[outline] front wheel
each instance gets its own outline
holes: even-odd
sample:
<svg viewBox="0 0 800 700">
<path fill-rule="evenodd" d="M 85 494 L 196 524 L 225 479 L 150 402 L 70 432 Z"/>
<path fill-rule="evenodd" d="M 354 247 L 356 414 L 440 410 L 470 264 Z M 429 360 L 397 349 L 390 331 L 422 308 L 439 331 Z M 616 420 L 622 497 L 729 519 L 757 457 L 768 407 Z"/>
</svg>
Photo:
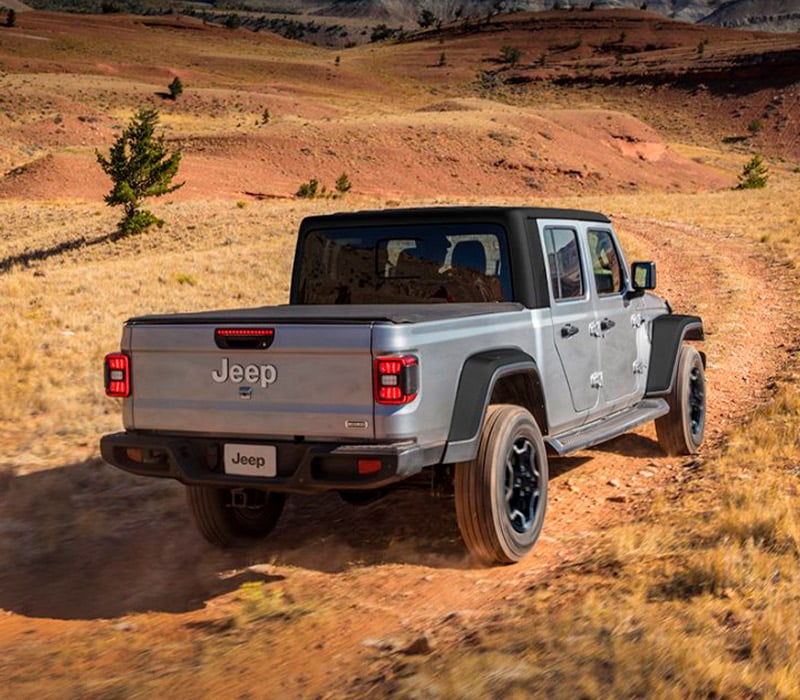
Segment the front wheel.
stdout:
<svg viewBox="0 0 800 700">
<path fill-rule="evenodd" d="M 186 490 L 188 503 L 198 531 L 210 543 L 220 547 L 245 546 L 270 533 L 276 525 L 281 514 L 285 501 L 285 496 L 281 494 L 248 489 L 244 493 L 244 504 L 234 505 L 233 493 L 230 489 L 206 486 L 187 486 Z"/>
<path fill-rule="evenodd" d="M 706 415 L 706 388 L 703 362 L 699 352 L 693 346 L 685 345 L 680 350 L 676 375 L 672 389 L 667 397 L 670 412 L 655 421 L 658 441 L 663 450 L 670 456 L 697 454 L 703 441 Z"/>
<path fill-rule="evenodd" d="M 542 435 L 534 419 L 528 411 L 516 405 L 496 404 L 488 407 L 482 429 L 476 459 L 455 465 L 455 498 L 458 527 L 469 551 L 478 559 L 487 564 L 510 564 L 518 561 L 530 551 L 538 538 L 545 516 L 548 479 L 548 462 Z"/>
</svg>

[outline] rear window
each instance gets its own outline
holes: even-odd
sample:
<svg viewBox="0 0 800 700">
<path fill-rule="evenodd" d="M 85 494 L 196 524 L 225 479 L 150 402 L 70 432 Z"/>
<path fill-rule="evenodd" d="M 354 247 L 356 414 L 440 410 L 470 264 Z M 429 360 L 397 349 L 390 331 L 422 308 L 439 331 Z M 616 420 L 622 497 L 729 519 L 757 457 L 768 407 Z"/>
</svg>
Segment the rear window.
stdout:
<svg viewBox="0 0 800 700">
<path fill-rule="evenodd" d="M 297 303 L 306 304 L 412 303 L 431 302 L 488 302 L 513 300 L 505 232 L 499 225 L 482 224 L 336 229 L 313 231 L 306 235 L 301 252 Z"/>
</svg>

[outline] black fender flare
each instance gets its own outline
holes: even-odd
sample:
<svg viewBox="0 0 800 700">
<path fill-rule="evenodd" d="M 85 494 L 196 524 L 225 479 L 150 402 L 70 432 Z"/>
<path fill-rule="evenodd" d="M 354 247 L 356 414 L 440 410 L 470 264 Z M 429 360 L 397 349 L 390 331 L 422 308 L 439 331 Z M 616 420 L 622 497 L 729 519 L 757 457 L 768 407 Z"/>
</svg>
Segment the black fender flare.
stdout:
<svg viewBox="0 0 800 700">
<path fill-rule="evenodd" d="M 704 340 L 704 333 L 702 319 L 697 316 L 674 314 L 665 314 L 652 319 L 652 339 L 647 383 L 645 395 L 649 397 L 662 396 L 668 394 L 672 388 L 677 368 L 677 361 L 680 349 L 684 340 Z M 705 356 L 703 360 L 705 365 Z"/>
<path fill-rule="evenodd" d="M 467 461 L 474 458 L 477 452 L 481 426 L 495 386 L 501 378 L 514 374 L 532 373 L 538 386 L 541 386 L 538 367 L 534 359 L 528 354 L 517 348 L 508 348 L 481 352 L 471 356 L 464 363 L 459 380 L 450 426 L 447 445 L 442 461 L 448 463 Z M 548 427 L 543 425 L 539 427 L 545 435 Z"/>
</svg>

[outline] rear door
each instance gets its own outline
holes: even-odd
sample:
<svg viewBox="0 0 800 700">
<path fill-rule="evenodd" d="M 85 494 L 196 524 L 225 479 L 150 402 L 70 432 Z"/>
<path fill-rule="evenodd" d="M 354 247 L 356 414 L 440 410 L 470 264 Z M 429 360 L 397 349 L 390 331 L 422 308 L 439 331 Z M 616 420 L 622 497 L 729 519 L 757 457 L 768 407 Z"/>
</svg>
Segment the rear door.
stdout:
<svg viewBox="0 0 800 700">
<path fill-rule="evenodd" d="M 598 404 L 600 363 L 598 340 L 593 334 L 595 315 L 594 303 L 588 284 L 589 280 L 586 269 L 580 237 L 581 233 L 577 226 L 561 221 L 547 222 L 542 220 L 540 227 L 543 246 L 546 257 L 550 290 L 553 339 L 568 384 L 573 410 L 577 413 L 590 411 Z"/>
<path fill-rule="evenodd" d="M 319 439 L 373 438 L 373 409 L 371 341 L 372 324 L 226 324 L 222 326 L 202 323 L 164 324 L 143 324 L 131 327 L 132 358 L 132 427 L 141 430 L 175 431 L 260 438 L 292 438 L 296 436 Z M 248 338 L 257 338 L 259 331 L 269 342 L 248 342 Z M 229 332 L 220 338 L 219 330 Z"/>
</svg>

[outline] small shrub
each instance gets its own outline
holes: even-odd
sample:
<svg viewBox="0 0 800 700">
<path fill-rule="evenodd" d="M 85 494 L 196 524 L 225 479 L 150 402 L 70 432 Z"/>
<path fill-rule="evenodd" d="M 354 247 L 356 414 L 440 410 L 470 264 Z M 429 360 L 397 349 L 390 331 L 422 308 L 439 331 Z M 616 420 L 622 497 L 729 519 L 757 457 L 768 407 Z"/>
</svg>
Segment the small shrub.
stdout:
<svg viewBox="0 0 800 700">
<path fill-rule="evenodd" d="M 183 93 L 183 86 L 182 82 L 179 77 L 176 76 L 173 80 L 168 87 L 171 99 L 174 101 Z"/>
<path fill-rule="evenodd" d="M 12 29 L 16 24 L 16 11 L 12 8 L 7 11 L 5 26 Z"/>
<path fill-rule="evenodd" d="M 180 285 L 184 285 L 195 286 L 196 282 L 195 278 L 190 274 L 176 274 L 175 279 Z"/>
<path fill-rule="evenodd" d="M 506 45 L 501 48 L 501 56 L 500 58 L 501 62 L 509 64 L 513 67 L 518 64 L 521 58 L 521 51 L 519 48 Z"/>
<path fill-rule="evenodd" d="M 244 209 L 246 207 L 247 203 L 246 201 L 242 200 L 237 200 L 236 203 L 236 207 L 240 209 Z"/>
<path fill-rule="evenodd" d="M 225 21 L 225 26 L 229 29 L 238 29 L 241 25 L 241 17 L 237 14 L 229 14 Z"/>
<path fill-rule="evenodd" d="M 756 154 L 747 162 L 739 176 L 739 183 L 735 189 L 758 189 L 766 187 L 767 182 L 769 175 L 767 166 L 763 161 L 760 155 Z"/>
<path fill-rule="evenodd" d="M 312 178 L 306 183 L 302 183 L 299 187 L 295 195 L 300 198 L 313 199 L 317 197 L 319 193 L 319 180 L 316 178 Z"/>
<path fill-rule="evenodd" d="M 270 112 L 268 108 L 265 108 L 262 113 L 261 120 L 261 125 L 265 125 L 269 123 L 271 117 Z"/>
<path fill-rule="evenodd" d="M 446 66 L 447 63 L 445 51 L 440 54 L 439 60 L 437 64 L 437 66 L 442 67 Z"/>
<path fill-rule="evenodd" d="M 336 67 L 339 67 L 341 62 L 340 56 L 338 55 L 337 55 L 334 62 Z"/>
<path fill-rule="evenodd" d="M 429 9 L 423 9 L 417 21 L 420 27 L 424 29 L 432 26 L 437 23 L 437 18 L 435 14 Z"/>
<path fill-rule="evenodd" d="M 763 128 L 763 124 L 761 120 L 757 119 L 754 119 L 749 122 L 748 126 L 748 130 L 751 135 L 756 135 L 761 132 Z"/>
<path fill-rule="evenodd" d="M 347 174 L 343 172 L 336 181 L 335 186 L 336 191 L 340 194 L 343 195 L 352 189 L 352 185 Z"/>
</svg>

